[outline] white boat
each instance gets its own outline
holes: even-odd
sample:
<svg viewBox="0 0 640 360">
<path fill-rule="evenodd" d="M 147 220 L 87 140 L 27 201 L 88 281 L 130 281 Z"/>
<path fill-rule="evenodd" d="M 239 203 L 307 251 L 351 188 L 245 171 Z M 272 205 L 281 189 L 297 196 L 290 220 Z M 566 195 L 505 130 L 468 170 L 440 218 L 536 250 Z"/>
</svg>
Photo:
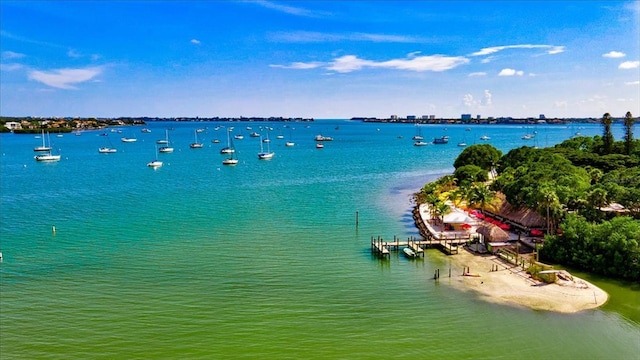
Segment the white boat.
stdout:
<svg viewBox="0 0 640 360">
<path fill-rule="evenodd" d="M 51 151 L 51 147 L 46 145 L 45 143 L 45 139 L 44 130 L 42 130 L 42 137 L 41 135 L 42 141 L 42 145 L 40 146 L 35 147 L 33 150 L 34 152 L 38 152 Z M 47 134 L 48 136 L 48 133 Z"/>
<path fill-rule="evenodd" d="M 316 147 L 317 149 L 321 149 L 324 148 L 324 144 L 322 143 L 316 143 Z"/>
<path fill-rule="evenodd" d="M 121 140 L 123 142 L 129 143 L 136 142 L 137 140 L 137 138 L 122 137 Z"/>
<path fill-rule="evenodd" d="M 231 143 L 230 129 L 228 129 L 227 132 L 227 146 L 221 149 L 220 152 L 222 154 L 231 154 L 235 152 L 235 150 Z"/>
<path fill-rule="evenodd" d="M 479 138 L 482 140 L 490 140 L 490 137 L 486 135 L 484 135 Z"/>
<path fill-rule="evenodd" d="M 463 141 L 463 142 L 458 143 L 457 146 L 462 147 L 463 147 L 467 146 L 466 142 Z"/>
<path fill-rule="evenodd" d="M 37 161 L 50 162 L 54 161 L 58 161 L 61 159 L 61 155 L 53 155 L 51 151 L 51 149 L 49 133 L 47 133 L 48 141 L 49 139 L 49 143 L 46 147 L 50 150 L 47 150 L 45 154 L 34 155 L 34 159 Z M 43 146 L 45 146 L 44 143 L 43 142 Z"/>
<path fill-rule="evenodd" d="M 198 143 L 198 139 L 197 135 L 198 131 L 199 130 L 194 131 L 194 143 L 192 143 L 190 144 L 190 148 L 202 148 L 203 146 L 203 144 L 199 142 Z"/>
<path fill-rule="evenodd" d="M 525 140 L 529 140 L 534 138 L 536 136 L 532 134 L 526 134 L 522 136 L 521 139 Z"/>
<path fill-rule="evenodd" d="M 279 139 L 284 139 L 284 136 L 282 135 L 277 135 L 276 138 Z"/>
<path fill-rule="evenodd" d="M 169 143 L 168 130 L 166 130 L 166 134 L 165 141 L 166 146 L 163 146 L 158 149 L 159 152 L 164 153 L 172 153 L 174 150 L 174 148 L 170 146 L 169 147 Z"/>
<path fill-rule="evenodd" d="M 320 134 L 319 135 L 315 135 L 317 136 L 313 139 L 316 141 L 333 141 L 333 138 L 331 137 L 327 137 Z"/>
<path fill-rule="evenodd" d="M 231 157 L 224 159 L 222 162 L 223 165 L 237 165 L 238 163 L 238 159 L 233 157 L 233 153 L 232 152 Z"/>
<path fill-rule="evenodd" d="M 270 151 L 269 146 L 269 141 L 264 141 L 264 140 L 260 142 L 260 151 L 258 154 L 258 158 L 262 160 L 267 160 L 272 159 L 275 153 Z M 267 144 L 267 150 L 266 153 L 263 149 L 263 142 Z M 267 134 L 267 139 L 265 140 L 269 140 Z"/>
<path fill-rule="evenodd" d="M 420 141 L 424 139 L 424 138 L 421 133 L 421 127 L 417 124 L 416 123 L 417 134 L 412 137 L 412 140 L 416 141 Z"/>
<path fill-rule="evenodd" d="M 211 142 L 214 143 L 220 143 L 220 140 L 218 139 L 212 139 Z"/>
<path fill-rule="evenodd" d="M 146 133 L 151 133 L 151 130 L 147 128 L 143 128 L 142 130 L 141 128 L 141 132 Z"/>
<path fill-rule="evenodd" d="M 256 132 L 251 132 L 250 135 L 250 137 L 260 137 L 260 134 Z"/>
<path fill-rule="evenodd" d="M 163 162 L 158 160 L 158 149 L 156 145 L 156 156 L 155 160 L 153 160 L 147 163 L 147 166 L 153 168 L 157 168 L 163 166 Z"/>
<path fill-rule="evenodd" d="M 295 146 L 295 143 L 291 141 L 287 141 L 285 144 L 285 146 L 290 147 L 291 147 Z"/>
<path fill-rule="evenodd" d="M 61 155 L 54 155 L 49 152 L 46 154 L 42 154 L 34 156 L 35 160 L 38 161 L 44 161 L 42 162 L 50 161 L 48 162 L 55 161 L 59 161 L 61 157 Z"/>
<path fill-rule="evenodd" d="M 98 149 L 99 153 L 116 153 L 117 151 L 117 149 L 109 147 L 101 147 Z"/>
<path fill-rule="evenodd" d="M 411 248 L 407 247 L 406 246 L 403 250 L 403 254 L 408 258 L 416 258 L 417 255 L 416 254 Z"/>
<path fill-rule="evenodd" d="M 426 146 L 427 144 L 426 142 L 419 140 L 417 141 L 415 141 L 413 145 L 416 146 Z"/>
</svg>

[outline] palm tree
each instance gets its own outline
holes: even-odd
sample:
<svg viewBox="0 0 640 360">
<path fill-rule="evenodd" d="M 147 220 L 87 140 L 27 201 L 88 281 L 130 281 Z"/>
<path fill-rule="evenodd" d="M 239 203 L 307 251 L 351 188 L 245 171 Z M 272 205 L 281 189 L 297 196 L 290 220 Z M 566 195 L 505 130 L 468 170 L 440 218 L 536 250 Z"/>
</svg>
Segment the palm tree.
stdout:
<svg viewBox="0 0 640 360">
<path fill-rule="evenodd" d="M 441 223 L 443 224 L 444 222 L 444 216 L 451 212 L 452 210 L 450 206 L 444 202 L 440 202 L 435 205 L 435 213 L 439 218 Z"/>
<path fill-rule="evenodd" d="M 491 190 L 487 184 L 481 183 L 474 183 L 470 189 L 469 194 L 469 204 L 471 207 L 480 208 L 483 214 L 487 207 L 495 208 L 495 203 L 497 199 L 496 192 Z"/>
<path fill-rule="evenodd" d="M 633 127 L 635 120 L 632 115 L 631 112 L 627 112 L 625 116 L 624 122 L 625 130 L 625 151 L 627 155 L 631 155 L 633 148 Z"/>
<path fill-rule="evenodd" d="M 548 184 L 545 184 L 539 188 L 538 199 L 538 211 L 546 210 L 547 233 L 553 232 L 552 230 L 556 226 L 552 226 L 551 215 L 551 210 L 559 207 L 560 205 L 559 199 L 554 189 Z M 553 223 L 555 224 L 555 220 Z"/>
<path fill-rule="evenodd" d="M 604 154 L 609 154 L 611 153 L 614 140 L 611 130 L 611 127 L 613 120 L 609 113 L 605 113 L 602 118 L 601 123 L 604 127 L 603 136 L 603 150 Z"/>
</svg>

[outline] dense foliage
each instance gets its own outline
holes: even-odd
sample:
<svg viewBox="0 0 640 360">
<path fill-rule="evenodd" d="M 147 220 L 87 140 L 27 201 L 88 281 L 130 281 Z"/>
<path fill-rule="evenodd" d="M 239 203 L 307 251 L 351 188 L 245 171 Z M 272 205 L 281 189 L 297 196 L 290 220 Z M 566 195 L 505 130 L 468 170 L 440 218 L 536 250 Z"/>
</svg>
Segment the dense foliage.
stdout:
<svg viewBox="0 0 640 360">
<path fill-rule="evenodd" d="M 625 138 L 621 141 L 615 141 L 611 133 L 611 115 L 605 114 L 602 119 L 603 135 L 591 137 L 575 137 L 553 147 L 541 149 L 527 147 L 515 148 L 503 156 L 499 150 L 488 144 L 475 145 L 466 148 L 454 162 L 455 171 L 453 176 L 448 176 L 426 185 L 416 197 L 418 201 L 429 202 L 434 205 L 446 198 L 454 203 L 464 201 L 472 208 L 485 209 L 495 204 L 495 192 L 502 192 L 513 207 L 534 209 L 546 219 L 548 232 L 540 254 L 544 260 L 576 267 L 587 271 L 640 282 L 640 140 L 634 140 L 632 127 L 636 120 L 628 112 L 625 119 Z M 499 175 L 487 186 L 485 174 L 495 170 Z"/>
</svg>

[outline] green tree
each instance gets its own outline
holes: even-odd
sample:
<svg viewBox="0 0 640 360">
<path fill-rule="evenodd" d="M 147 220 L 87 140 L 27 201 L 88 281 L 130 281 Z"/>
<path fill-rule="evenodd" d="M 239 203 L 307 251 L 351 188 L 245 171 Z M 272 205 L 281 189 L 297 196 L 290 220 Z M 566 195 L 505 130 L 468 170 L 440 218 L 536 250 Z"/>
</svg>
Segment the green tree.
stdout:
<svg viewBox="0 0 640 360">
<path fill-rule="evenodd" d="M 538 211 L 540 212 L 544 211 L 546 215 L 547 233 L 553 233 L 553 229 L 555 228 L 555 221 L 552 221 L 552 213 L 552 209 L 557 210 L 560 206 L 559 199 L 552 184 L 546 183 L 540 186 L 537 198 L 538 200 Z M 553 213 L 558 213 L 555 210 Z M 553 220 L 555 220 L 554 216 Z"/>
<path fill-rule="evenodd" d="M 484 182 L 488 180 L 487 172 L 483 169 L 476 165 L 464 165 L 454 170 L 454 175 L 459 185 L 466 183 L 480 182 Z"/>
<path fill-rule="evenodd" d="M 624 140 L 625 144 L 625 152 L 627 155 L 631 155 L 633 151 L 633 127 L 635 120 L 632 115 L 631 112 L 627 112 L 625 116 L 624 122 L 625 130 L 625 136 Z"/>
<path fill-rule="evenodd" d="M 489 144 L 477 144 L 465 148 L 456 159 L 453 166 L 457 169 L 458 168 L 467 165 L 475 165 L 488 172 L 492 170 L 496 166 L 502 155 L 501 151 Z"/>
<path fill-rule="evenodd" d="M 468 202 L 470 207 L 482 209 L 480 210 L 484 213 L 487 208 L 495 209 L 495 205 L 497 200 L 497 196 L 495 191 L 491 190 L 489 186 L 483 183 L 474 183 L 471 187 L 468 196 Z"/>
<path fill-rule="evenodd" d="M 612 134 L 611 127 L 613 120 L 609 113 L 605 113 L 601 119 L 601 123 L 603 126 L 603 154 L 610 154 L 612 150 L 614 139 Z"/>
</svg>

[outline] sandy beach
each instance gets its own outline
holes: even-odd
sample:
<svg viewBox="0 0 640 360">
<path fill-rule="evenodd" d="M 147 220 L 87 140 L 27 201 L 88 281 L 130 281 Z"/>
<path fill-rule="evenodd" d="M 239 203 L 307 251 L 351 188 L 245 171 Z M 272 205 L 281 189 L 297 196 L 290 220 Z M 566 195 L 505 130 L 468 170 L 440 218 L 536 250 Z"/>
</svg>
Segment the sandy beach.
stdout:
<svg viewBox="0 0 640 360">
<path fill-rule="evenodd" d="M 505 262 L 492 255 L 474 255 L 463 249 L 459 254 L 451 256 L 452 272 L 450 284 L 464 291 L 471 291 L 479 295 L 482 300 L 509 305 L 522 306 L 537 310 L 551 311 L 565 313 L 573 313 L 599 307 L 608 301 L 608 293 L 588 282 L 573 276 L 573 281 L 562 281 L 552 284 L 546 284 L 534 280 L 523 270 Z M 479 276 L 462 276 L 465 267 L 470 268 L 469 272 Z M 497 266 L 498 271 L 490 271 Z"/>
</svg>

